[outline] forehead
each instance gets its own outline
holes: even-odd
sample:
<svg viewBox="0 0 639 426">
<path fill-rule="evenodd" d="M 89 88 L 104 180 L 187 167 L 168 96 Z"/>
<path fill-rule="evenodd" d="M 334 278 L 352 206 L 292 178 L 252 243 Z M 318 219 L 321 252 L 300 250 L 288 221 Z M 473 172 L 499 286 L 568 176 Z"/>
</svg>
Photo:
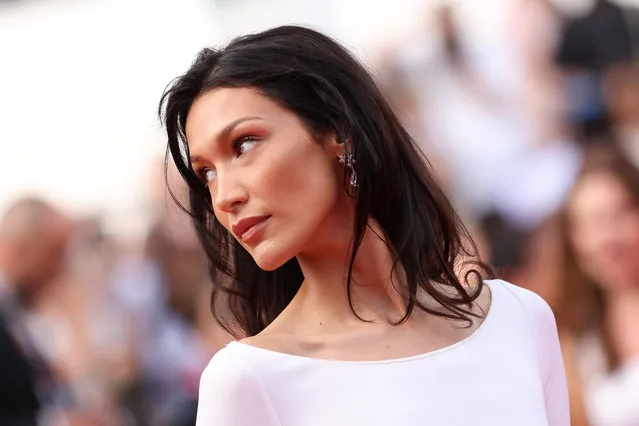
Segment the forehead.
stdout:
<svg viewBox="0 0 639 426">
<path fill-rule="evenodd" d="M 203 136 L 208 138 L 217 134 L 226 126 L 236 120 L 249 116 L 270 117 L 283 111 L 277 103 L 252 88 L 217 88 L 200 95 L 194 102 L 188 114 L 186 124 L 186 131 L 187 141 L 196 140 Z"/>
<path fill-rule="evenodd" d="M 613 209 L 625 202 L 632 196 L 620 179 L 610 172 L 606 171 L 589 173 L 585 175 L 577 186 L 569 206 L 573 215 L 579 215 L 588 214 L 589 212 Z"/>
</svg>

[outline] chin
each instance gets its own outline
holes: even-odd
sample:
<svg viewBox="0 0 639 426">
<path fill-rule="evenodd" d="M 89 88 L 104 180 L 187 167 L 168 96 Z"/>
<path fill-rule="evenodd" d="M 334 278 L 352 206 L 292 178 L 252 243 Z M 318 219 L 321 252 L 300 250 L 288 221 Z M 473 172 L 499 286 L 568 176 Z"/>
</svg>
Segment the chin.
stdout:
<svg viewBox="0 0 639 426">
<path fill-rule="evenodd" d="M 251 250 L 249 252 L 259 268 L 265 271 L 273 271 L 278 269 L 291 259 L 295 255 L 287 255 L 288 250 L 283 250 L 272 244 L 267 244 L 264 242 Z"/>
</svg>

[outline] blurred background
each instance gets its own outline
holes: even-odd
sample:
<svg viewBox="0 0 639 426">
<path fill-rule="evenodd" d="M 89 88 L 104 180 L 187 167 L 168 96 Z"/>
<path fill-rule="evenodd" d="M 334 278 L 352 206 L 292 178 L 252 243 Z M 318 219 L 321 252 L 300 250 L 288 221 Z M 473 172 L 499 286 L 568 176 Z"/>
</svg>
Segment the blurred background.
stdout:
<svg viewBox="0 0 639 426">
<path fill-rule="evenodd" d="M 231 339 L 215 325 L 209 311 L 209 288 L 205 261 L 185 216 L 167 195 L 163 169 L 164 137 L 155 114 L 160 95 L 170 80 L 184 72 L 200 47 L 224 44 L 235 36 L 286 23 L 306 24 L 332 35 L 353 51 L 369 68 L 429 160 L 479 244 L 482 256 L 506 279 L 541 294 L 556 313 L 569 381 L 573 426 L 639 426 L 639 12 L 639 1 L 573 0 L 347 0 L 0 0 L 0 353 L 0 425 L 194 425 L 199 377 L 210 357 Z M 169 170 L 168 182 L 179 198 L 184 196 L 179 177 Z"/>
</svg>

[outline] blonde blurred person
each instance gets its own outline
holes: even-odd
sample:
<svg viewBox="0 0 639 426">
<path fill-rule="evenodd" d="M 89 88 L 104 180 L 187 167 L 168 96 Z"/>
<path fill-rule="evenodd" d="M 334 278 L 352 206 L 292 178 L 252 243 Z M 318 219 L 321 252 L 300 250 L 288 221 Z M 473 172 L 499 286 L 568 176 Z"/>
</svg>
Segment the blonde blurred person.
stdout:
<svg viewBox="0 0 639 426">
<path fill-rule="evenodd" d="M 558 298 L 553 301 L 558 320 L 570 386 L 573 425 L 608 426 L 631 426 L 639 424 L 639 291 L 639 175 L 639 171 L 623 156 L 610 148 L 597 148 L 589 151 L 585 157 L 583 168 L 566 206 L 563 219 L 567 245 L 566 280 Z"/>
<path fill-rule="evenodd" d="M 53 363 L 55 346 L 50 339 L 50 330 L 42 312 L 51 296 L 53 285 L 63 271 L 66 250 L 71 228 L 69 220 L 49 204 L 37 198 L 24 198 L 10 206 L 0 221 L 0 378 L 0 425 L 22 425 L 53 424 L 62 420 L 60 410 L 65 403 L 64 387 L 60 379 L 61 373 Z"/>
<path fill-rule="evenodd" d="M 117 388 L 127 376 L 128 360 L 122 346 L 126 331 L 109 310 L 103 287 L 109 260 L 105 250 L 98 250 L 95 223 L 88 221 L 74 221 L 40 198 L 24 198 L 10 206 L 0 224 L 0 341 L 0 425 L 98 425 L 124 424 L 122 414 L 116 407 Z"/>
</svg>

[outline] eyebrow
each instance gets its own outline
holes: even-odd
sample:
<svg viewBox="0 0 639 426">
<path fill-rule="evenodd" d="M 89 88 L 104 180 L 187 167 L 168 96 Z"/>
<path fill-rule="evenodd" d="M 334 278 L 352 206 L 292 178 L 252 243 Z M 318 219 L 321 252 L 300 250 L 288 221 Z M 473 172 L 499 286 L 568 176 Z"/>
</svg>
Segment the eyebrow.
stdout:
<svg viewBox="0 0 639 426">
<path fill-rule="evenodd" d="M 263 118 L 258 116 L 246 116 L 233 121 L 223 128 L 215 138 L 216 139 L 222 139 L 227 137 L 230 132 L 240 124 L 247 121 L 256 120 L 263 120 Z M 196 155 L 192 155 L 194 156 L 190 156 L 190 162 L 194 162 L 198 161 L 200 157 Z"/>
</svg>

